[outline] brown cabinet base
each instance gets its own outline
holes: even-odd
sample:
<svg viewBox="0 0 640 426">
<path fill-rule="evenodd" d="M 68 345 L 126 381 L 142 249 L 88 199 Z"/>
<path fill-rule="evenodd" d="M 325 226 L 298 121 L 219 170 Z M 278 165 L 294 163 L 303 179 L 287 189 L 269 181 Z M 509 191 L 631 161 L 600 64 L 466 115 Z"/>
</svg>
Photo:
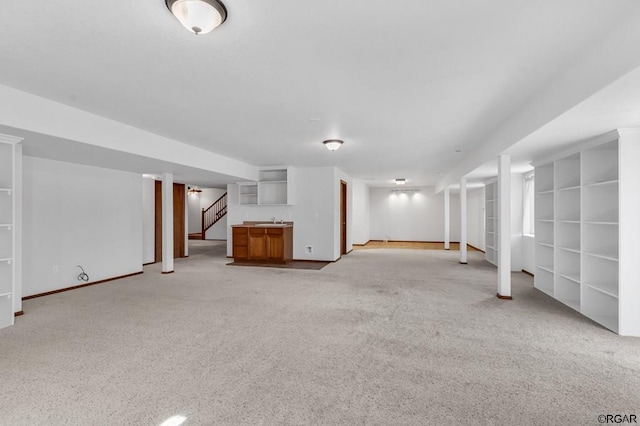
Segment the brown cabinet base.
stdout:
<svg viewBox="0 0 640 426">
<path fill-rule="evenodd" d="M 239 262 L 245 261 L 252 262 L 279 263 L 286 263 L 292 260 L 293 254 L 293 224 L 281 227 L 270 227 L 258 226 L 254 223 L 246 224 L 241 225 L 232 225 L 233 251 L 233 255 L 234 261 Z"/>
</svg>

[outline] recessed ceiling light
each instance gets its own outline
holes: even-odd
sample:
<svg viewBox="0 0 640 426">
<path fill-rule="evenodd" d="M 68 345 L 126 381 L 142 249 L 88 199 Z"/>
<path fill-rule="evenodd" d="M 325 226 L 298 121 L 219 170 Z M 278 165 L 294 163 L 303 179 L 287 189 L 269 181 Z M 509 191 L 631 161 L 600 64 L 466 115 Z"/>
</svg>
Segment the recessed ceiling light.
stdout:
<svg viewBox="0 0 640 426">
<path fill-rule="evenodd" d="M 397 185 L 405 185 L 406 183 L 406 179 L 402 178 L 399 178 L 395 179 L 396 186 Z"/>
<path fill-rule="evenodd" d="M 342 140 L 334 139 L 330 140 L 326 140 L 322 142 L 327 148 L 327 149 L 331 151 L 335 151 L 339 149 L 342 146 L 343 142 Z"/>
</svg>

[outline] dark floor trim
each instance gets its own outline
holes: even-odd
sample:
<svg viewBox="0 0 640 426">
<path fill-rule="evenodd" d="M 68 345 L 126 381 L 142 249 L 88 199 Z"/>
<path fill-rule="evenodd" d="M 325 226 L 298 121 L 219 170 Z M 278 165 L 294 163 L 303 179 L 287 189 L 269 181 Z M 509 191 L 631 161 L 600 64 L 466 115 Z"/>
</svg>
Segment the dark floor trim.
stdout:
<svg viewBox="0 0 640 426">
<path fill-rule="evenodd" d="M 369 240 L 363 244 L 352 244 L 352 246 L 356 246 L 361 247 L 365 246 L 372 240 Z"/>
<path fill-rule="evenodd" d="M 35 298 L 51 295 L 64 292 L 81 288 L 91 286 L 125 278 L 141 274 L 144 272 L 142 271 L 124 275 L 106 279 L 84 284 L 69 287 L 28 296 L 22 298 L 23 301 Z"/>
<path fill-rule="evenodd" d="M 152 261 L 154 262 L 143 263 L 143 266 L 146 266 L 151 265 L 156 263 L 158 262 Z"/>
<path fill-rule="evenodd" d="M 174 273 L 173 269 L 172 271 L 164 272 L 163 270 L 162 274 L 170 274 Z"/>
<path fill-rule="evenodd" d="M 479 248 L 474 246 L 470 244 L 467 244 L 467 246 L 477 251 L 484 253 L 487 253 L 483 250 L 479 249 Z"/>
<path fill-rule="evenodd" d="M 534 274 L 530 272 L 523 269 L 522 268 L 522 272 L 529 276 L 534 277 Z"/>
<path fill-rule="evenodd" d="M 513 299 L 512 296 L 503 296 L 498 293 L 497 292 L 497 297 L 502 300 L 511 300 Z"/>
<path fill-rule="evenodd" d="M 465 262 L 459 261 L 460 264 L 464 264 L 465 265 L 469 263 L 467 262 Z"/>
<path fill-rule="evenodd" d="M 410 243 L 440 243 L 444 244 L 444 241 L 432 241 L 412 240 L 370 240 L 366 243 L 373 242 L 389 242 Z M 450 241 L 450 243 L 454 243 L 459 244 L 459 242 L 455 241 Z"/>
<path fill-rule="evenodd" d="M 21 311 L 15 312 L 14 315 L 16 317 L 24 315 L 24 311 L 22 309 Z"/>
</svg>

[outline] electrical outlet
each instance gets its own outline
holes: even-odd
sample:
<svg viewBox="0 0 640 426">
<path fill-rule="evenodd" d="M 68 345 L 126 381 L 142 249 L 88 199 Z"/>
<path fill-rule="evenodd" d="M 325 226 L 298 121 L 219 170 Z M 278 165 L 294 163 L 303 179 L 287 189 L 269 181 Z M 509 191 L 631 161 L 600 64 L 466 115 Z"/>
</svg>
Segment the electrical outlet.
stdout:
<svg viewBox="0 0 640 426">
<path fill-rule="evenodd" d="M 312 246 L 305 246 L 305 254 L 311 254 L 313 253 L 313 249 Z"/>
<path fill-rule="evenodd" d="M 58 265 L 54 265 L 53 268 L 53 274 L 58 274 L 59 272 L 59 267 Z"/>
</svg>

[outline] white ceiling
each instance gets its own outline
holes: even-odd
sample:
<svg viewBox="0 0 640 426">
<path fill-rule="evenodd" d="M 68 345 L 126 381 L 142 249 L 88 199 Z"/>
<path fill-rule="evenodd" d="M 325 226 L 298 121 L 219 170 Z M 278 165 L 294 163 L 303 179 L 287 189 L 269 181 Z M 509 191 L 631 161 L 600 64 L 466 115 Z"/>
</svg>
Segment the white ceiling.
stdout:
<svg viewBox="0 0 640 426">
<path fill-rule="evenodd" d="M 338 166 L 352 176 L 379 185 L 398 177 L 406 178 L 410 184 L 433 184 L 531 98 L 620 23 L 640 19 L 640 2 L 633 0 L 456 1 L 308 0 L 227 0 L 228 21 L 208 35 L 196 36 L 186 31 L 167 10 L 163 0 L 109 1 L 67 0 L 61 3 L 27 0 L 0 2 L 0 83 L 60 102 L 255 165 Z M 330 153 L 320 143 L 329 137 L 346 140 L 342 150 Z"/>
</svg>

